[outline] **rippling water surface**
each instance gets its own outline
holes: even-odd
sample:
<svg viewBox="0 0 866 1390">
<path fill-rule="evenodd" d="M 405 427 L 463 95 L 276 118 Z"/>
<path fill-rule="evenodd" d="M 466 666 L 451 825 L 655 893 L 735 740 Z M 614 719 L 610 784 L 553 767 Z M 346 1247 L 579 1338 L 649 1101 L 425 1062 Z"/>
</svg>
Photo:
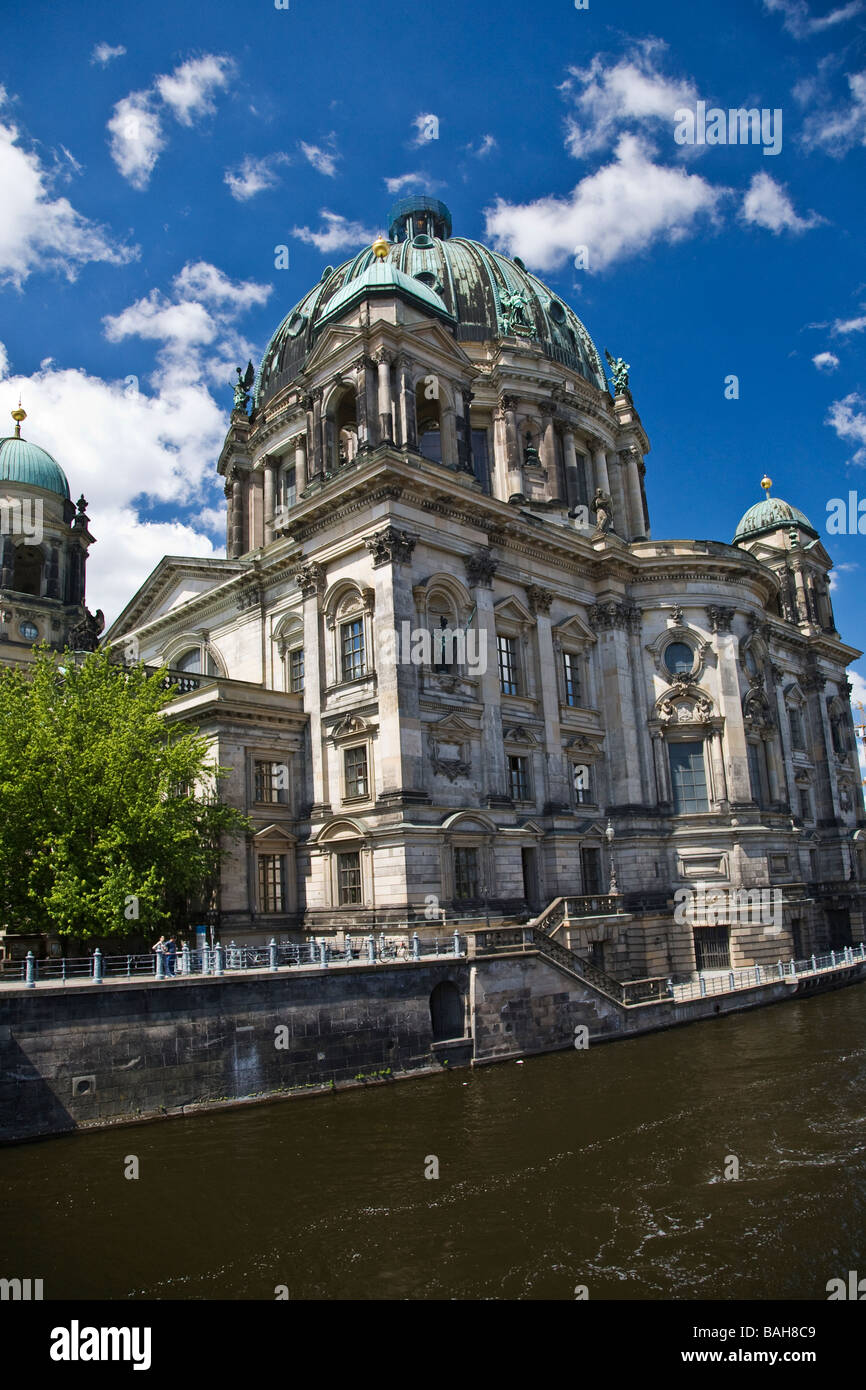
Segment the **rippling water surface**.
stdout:
<svg viewBox="0 0 866 1390">
<path fill-rule="evenodd" d="M 67 1137 L 0 1151 L 0 1244 L 4 1274 L 45 1279 L 45 1298 L 273 1299 L 275 1285 L 286 1285 L 291 1299 L 573 1299 L 576 1285 L 587 1285 L 591 1299 L 826 1299 L 826 1280 L 866 1266 L 866 984 L 823 997 L 690 1026 L 638 1040 L 302 1101 L 286 1101 L 205 1116 Z M 123 1178 L 126 1156 L 140 1159 L 140 1180 Z M 729 1155 L 739 1159 L 739 1180 L 724 1177 Z M 424 1178 L 430 1156 L 438 1158 L 439 1180 Z"/>
</svg>

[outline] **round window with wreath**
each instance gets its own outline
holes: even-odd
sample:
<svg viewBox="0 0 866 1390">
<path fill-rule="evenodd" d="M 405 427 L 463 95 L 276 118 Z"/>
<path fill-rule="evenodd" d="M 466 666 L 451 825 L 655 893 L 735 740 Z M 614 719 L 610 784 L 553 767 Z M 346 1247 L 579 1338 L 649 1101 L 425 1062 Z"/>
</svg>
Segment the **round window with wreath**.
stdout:
<svg viewBox="0 0 866 1390">
<path fill-rule="evenodd" d="M 39 634 L 37 626 L 33 623 L 28 621 L 22 621 L 19 626 L 19 630 L 20 634 L 25 640 L 33 642 L 37 639 Z"/>
<path fill-rule="evenodd" d="M 688 644 L 683 642 L 672 642 L 664 649 L 664 659 L 665 665 L 670 675 L 676 677 L 688 675 L 692 672 L 694 665 L 694 652 Z"/>
</svg>

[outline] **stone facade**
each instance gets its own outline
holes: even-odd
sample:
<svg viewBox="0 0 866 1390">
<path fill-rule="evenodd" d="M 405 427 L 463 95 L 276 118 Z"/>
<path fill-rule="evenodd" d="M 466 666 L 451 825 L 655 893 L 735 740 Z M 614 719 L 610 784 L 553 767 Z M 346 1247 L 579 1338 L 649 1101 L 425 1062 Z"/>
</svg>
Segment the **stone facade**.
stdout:
<svg viewBox="0 0 866 1390">
<path fill-rule="evenodd" d="M 554 899 L 618 891 L 621 911 L 598 914 L 572 933 L 574 947 L 620 978 L 768 961 L 861 938 L 865 818 L 845 667 L 860 654 L 836 633 L 827 582 L 831 559 L 804 517 L 739 532 L 736 543 L 651 539 L 643 478 L 649 443 L 627 384 L 611 396 L 586 329 L 512 263 L 476 247 L 511 284 L 508 315 L 484 335 L 466 322 L 466 292 L 416 271 L 428 299 L 396 265 L 409 265 L 406 219 L 394 220 L 391 243 L 378 244 L 339 270 L 284 323 L 260 370 L 250 415 L 241 387 L 219 464 L 228 500 L 226 561 L 164 560 L 107 634 L 129 657 L 180 669 L 185 687 L 172 712 L 207 729 L 218 761 L 232 770 L 226 794 L 254 818 L 255 832 L 225 863 L 219 906 L 222 939 L 336 933 L 448 916 L 536 914 Z M 782 923 L 674 918 L 676 890 L 781 889 Z M 414 235 L 426 256 L 455 257 L 442 224 L 436 238 Z M 574 354 L 562 347 L 544 314 L 571 329 Z M 287 358 L 295 320 L 308 345 Z"/>
</svg>

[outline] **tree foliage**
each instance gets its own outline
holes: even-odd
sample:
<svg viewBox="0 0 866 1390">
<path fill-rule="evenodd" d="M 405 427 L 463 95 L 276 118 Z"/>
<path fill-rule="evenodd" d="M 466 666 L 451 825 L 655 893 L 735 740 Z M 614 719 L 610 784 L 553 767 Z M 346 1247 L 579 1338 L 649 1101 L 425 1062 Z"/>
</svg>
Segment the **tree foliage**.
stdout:
<svg viewBox="0 0 866 1390">
<path fill-rule="evenodd" d="M 50 930 L 83 939 L 150 931 L 174 920 L 185 903 L 205 903 L 216 883 L 221 855 L 221 837 L 235 837 L 249 828 L 245 816 L 218 800 L 220 770 L 213 765 L 205 737 L 166 719 L 163 712 L 177 691 L 166 687 L 165 673 L 115 664 L 106 648 L 82 658 L 41 647 L 29 669 L 0 667 L 0 922 L 10 930 Z"/>
</svg>

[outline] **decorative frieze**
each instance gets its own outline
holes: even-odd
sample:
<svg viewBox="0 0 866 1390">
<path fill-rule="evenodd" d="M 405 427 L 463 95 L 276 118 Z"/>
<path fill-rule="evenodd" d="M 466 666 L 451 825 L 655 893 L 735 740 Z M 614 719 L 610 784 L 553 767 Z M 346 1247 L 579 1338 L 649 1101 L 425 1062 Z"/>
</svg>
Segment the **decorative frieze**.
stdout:
<svg viewBox="0 0 866 1390">
<path fill-rule="evenodd" d="M 620 629 L 639 632 L 641 624 L 641 609 L 634 605 L 611 601 L 606 603 L 597 603 L 590 608 L 588 618 L 591 626 L 597 631 Z"/>
</svg>

